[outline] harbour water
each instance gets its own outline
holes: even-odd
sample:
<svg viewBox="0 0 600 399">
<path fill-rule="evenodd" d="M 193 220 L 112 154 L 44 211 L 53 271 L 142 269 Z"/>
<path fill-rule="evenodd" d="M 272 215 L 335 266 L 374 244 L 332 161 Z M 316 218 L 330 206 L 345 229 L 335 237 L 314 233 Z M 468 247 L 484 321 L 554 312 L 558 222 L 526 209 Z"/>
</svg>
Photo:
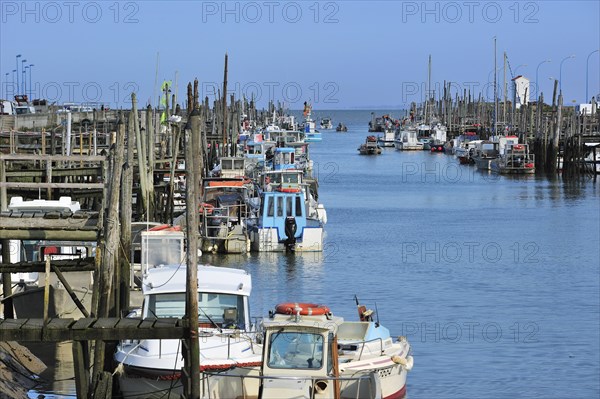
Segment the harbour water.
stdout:
<svg viewBox="0 0 600 399">
<path fill-rule="evenodd" d="M 331 116 L 335 127 L 340 121 L 348 126 L 348 133 L 323 132 L 323 141 L 310 146 L 320 184 L 319 195 L 327 210 L 326 243 L 324 253 L 295 254 L 203 255 L 203 263 L 247 269 L 253 277 L 252 311 L 255 316 L 265 315 L 276 303 L 292 301 L 326 303 L 336 314 L 356 319 L 354 296 L 378 310 L 380 321 L 394 334 L 407 336 L 413 347 L 415 366 L 408 376 L 408 398 L 458 398 L 545 397 L 591 398 L 600 396 L 600 245 L 600 183 L 591 180 L 570 182 L 540 176 L 512 177 L 479 172 L 473 166 L 462 166 L 451 156 L 426 152 L 400 152 L 390 147 L 379 156 L 359 156 L 357 148 L 365 139 L 371 111 L 316 112 L 312 117 Z M 75 397 L 73 380 L 46 384 L 30 393 L 30 397 Z M 57 352 L 68 368 L 70 350 Z M 373 111 L 379 116 L 386 111 Z"/>
</svg>

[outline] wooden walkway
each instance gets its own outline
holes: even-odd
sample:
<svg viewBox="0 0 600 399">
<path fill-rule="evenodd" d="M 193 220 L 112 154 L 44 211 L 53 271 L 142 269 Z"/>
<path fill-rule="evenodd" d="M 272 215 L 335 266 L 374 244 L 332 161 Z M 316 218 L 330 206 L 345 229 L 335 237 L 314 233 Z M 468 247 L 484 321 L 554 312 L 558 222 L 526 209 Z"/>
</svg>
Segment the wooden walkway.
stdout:
<svg viewBox="0 0 600 399">
<path fill-rule="evenodd" d="M 51 318 L 44 325 L 44 319 L 8 319 L 0 320 L 0 341 L 39 342 L 88 341 L 97 340 L 112 341 L 130 339 L 184 339 L 189 331 L 186 320 L 176 318 L 144 319 L 122 318 L 89 318 L 73 319 Z"/>
</svg>

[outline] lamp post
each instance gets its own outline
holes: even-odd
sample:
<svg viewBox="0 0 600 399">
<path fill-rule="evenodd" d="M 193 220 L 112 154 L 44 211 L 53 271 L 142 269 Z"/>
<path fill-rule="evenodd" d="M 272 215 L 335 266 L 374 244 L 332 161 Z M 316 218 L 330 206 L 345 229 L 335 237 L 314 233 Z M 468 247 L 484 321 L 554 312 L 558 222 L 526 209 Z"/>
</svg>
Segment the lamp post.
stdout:
<svg viewBox="0 0 600 399">
<path fill-rule="evenodd" d="M 539 72 L 539 68 L 542 64 L 551 62 L 551 60 L 545 60 L 541 62 L 540 62 L 537 67 L 536 70 L 536 97 L 539 96 L 539 82 L 538 78 Z"/>
<path fill-rule="evenodd" d="M 559 69 L 559 93 L 562 93 L 562 66 L 564 61 L 571 58 L 575 58 L 575 55 L 570 55 L 561 60 L 561 61 Z"/>
<path fill-rule="evenodd" d="M 16 57 L 16 66 L 17 78 L 16 83 L 17 81 L 16 89 L 17 94 L 19 90 L 19 78 L 18 74 L 19 66 L 19 59 L 21 56 L 21 54 L 17 54 Z"/>
<path fill-rule="evenodd" d="M 21 62 L 21 72 L 24 76 L 25 73 L 24 68 L 24 64 L 28 61 L 25 59 L 24 58 Z M 25 87 L 25 78 L 23 75 L 23 87 Z M 23 90 L 23 94 L 26 94 L 25 91 L 26 90 Z"/>
<path fill-rule="evenodd" d="M 586 103 L 589 101 L 588 92 L 588 80 L 589 64 L 589 60 L 592 54 L 593 54 L 600 51 L 600 49 L 597 49 L 593 51 L 587 56 L 586 65 L 586 96 L 585 101 Z"/>
<path fill-rule="evenodd" d="M 30 64 L 29 67 L 29 93 L 30 101 L 32 98 L 32 87 L 31 72 L 34 65 L 35 64 Z"/>
<path fill-rule="evenodd" d="M 29 66 L 25 66 L 23 70 L 23 91 L 26 96 L 27 94 L 27 72 L 29 68 Z"/>
<path fill-rule="evenodd" d="M 16 72 L 18 70 L 14 69 L 16 70 L 12 70 L 12 75 L 13 73 L 12 80 L 12 84 L 13 82 L 12 89 L 13 98 L 16 94 L 15 82 L 15 78 Z"/>
<path fill-rule="evenodd" d="M 7 100 L 9 99 L 8 92 L 8 77 L 10 73 L 8 72 L 6 72 L 5 75 L 5 81 L 6 87 L 5 92 L 5 96 Z"/>
</svg>

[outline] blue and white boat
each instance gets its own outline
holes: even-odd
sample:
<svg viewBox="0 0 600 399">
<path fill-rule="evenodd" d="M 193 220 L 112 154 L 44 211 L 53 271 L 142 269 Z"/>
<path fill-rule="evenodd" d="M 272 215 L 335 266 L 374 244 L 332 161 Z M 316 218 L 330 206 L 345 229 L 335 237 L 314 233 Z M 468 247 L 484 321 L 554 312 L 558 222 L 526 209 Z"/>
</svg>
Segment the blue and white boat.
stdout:
<svg viewBox="0 0 600 399">
<path fill-rule="evenodd" d="M 247 226 L 253 251 L 266 252 L 323 251 L 323 222 L 315 217 L 308 217 L 305 195 L 300 188 L 284 184 L 272 191 L 266 191 L 261 194 L 261 207 L 257 217 L 247 221 Z"/>
<path fill-rule="evenodd" d="M 305 102 L 304 105 L 304 109 L 303 114 L 305 118 L 302 131 L 305 133 L 305 142 L 322 142 L 322 136 L 320 132 L 316 130 L 316 123 L 311 117 L 312 107 L 309 103 Z"/>
</svg>

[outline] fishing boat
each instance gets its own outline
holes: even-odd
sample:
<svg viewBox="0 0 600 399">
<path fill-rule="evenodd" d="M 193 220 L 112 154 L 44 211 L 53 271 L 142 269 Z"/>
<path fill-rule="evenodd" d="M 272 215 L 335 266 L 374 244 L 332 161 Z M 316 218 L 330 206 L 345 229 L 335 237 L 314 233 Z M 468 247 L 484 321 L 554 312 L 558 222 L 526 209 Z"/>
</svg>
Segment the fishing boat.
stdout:
<svg viewBox="0 0 600 399">
<path fill-rule="evenodd" d="M 203 240 L 202 250 L 210 252 L 233 253 L 244 253 L 249 251 L 249 240 L 245 224 L 250 212 L 249 207 L 254 196 L 253 183 L 248 179 L 241 177 L 222 178 L 204 178 L 203 183 L 201 204 L 199 208 L 200 216 L 200 233 Z M 184 224 L 182 216 L 180 224 Z"/>
<path fill-rule="evenodd" d="M 472 159 L 474 160 L 477 169 L 484 170 L 490 170 L 492 161 L 494 161 L 499 155 L 499 143 L 497 142 L 484 140 L 479 142 L 475 149 Z"/>
<path fill-rule="evenodd" d="M 501 174 L 531 174 L 535 173 L 535 164 L 534 155 L 529 152 L 529 146 L 526 144 L 510 143 L 505 149 L 504 153 L 490 163 L 490 169 Z"/>
<path fill-rule="evenodd" d="M 348 130 L 347 126 L 345 124 L 339 123 L 337 127 L 336 128 L 336 132 L 347 132 Z"/>
<path fill-rule="evenodd" d="M 372 311 L 363 306 L 358 306 L 360 321 L 346 321 L 341 317 L 333 315 L 326 305 L 290 302 L 277 305 L 269 314 L 269 318 L 263 321 L 264 336 L 262 340 L 264 347 L 260 376 L 243 376 L 227 373 L 206 373 L 208 386 L 229 387 L 229 397 L 259 397 L 263 399 L 278 399 L 283 398 L 306 399 L 321 398 L 326 399 L 349 398 L 374 399 L 405 398 L 407 373 L 412 369 L 414 363 L 410 345 L 404 336 L 392 340 L 388 329 L 375 320 Z M 260 385 L 256 392 L 230 389 L 232 385 L 242 380 L 245 386 Z M 256 381 L 253 385 L 248 380 Z"/>
<path fill-rule="evenodd" d="M 257 371 L 261 361 L 261 346 L 256 344 L 249 312 L 249 298 L 252 287 L 251 276 L 244 270 L 198 265 L 198 291 L 200 351 L 200 364 L 201 372 L 209 370 L 217 371 L 228 370 L 233 374 L 247 375 Z M 129 318 L 143 318 L 155 322 L 165 318 L 180 318 L 185 315 L 186 301 L 186 261 L 184 253 L 184 232 L 165 229 L 142 233 L 142 266 L 144 270 L 142 281 L 143 307 L 130 313 Z M 184 362 L 181 341 L 176 339 L 121 340 L 114 356 L 118 366 L 120 388 L 125 398 L 179 398 L 183 391 L 181 372 Z"/>
<path fill-rule="evenodd" d="M 402 151 L 423 150 L 423 143 L 417 139 L 417 133 L 415 129 L 410 128 L 404 129 L 399 131 L 394 141 L 395 148 Z"/>
<path fill-rule="evenodd" d="M 323 239 L 324 223 L 320 218 L 307 215 L 305 195 L 300 187 L 288 183 L 271 188 L 274 191 L 264 191 L 261 195 L 260 208 L 257 216 L 247 220 L 247 227 L 250 238 L 252 251 L 271 252 L 319 251 L 323 251 Z"/>
<path fill-rule="evenodd" d="M 332 121 L 330 117 L 323 117 L 322 119 L 321 117 L 320 125 L 321 129 L 328 130 L 332 129 L 333 127 Z"/>
<path fill-rule="evenodd" d="M 303 114 L 305 119 L 303 125 L 303 129 L 302 129 L 305 134 L 305 142 L 322 142 L 322 136 L 320 132 L 316 130 L 316 125 L 315 121 L 311 117 L 312 111 L 312 107 L 309 103 L 305 102 L 304 105 L 304 109 Z"/>
<path fill-rule="evenodd" d="M 367 137 L 365 143 L 361 144 L 358 148 L 359 154 L 362 155 L 378 155 L 382 153 L 382 151 L 381 147 L 379 147 L 377 138 L 376 137 L 371 135 Z"/>
<path fill-rule="evenodd" d="M 458 147 L 455 154 L 461 164 L 475 164 L 475 160 L 474 157 L 476 150 L 483 140 L 471 140 Z"/>
<path fill-rule="evenodd" d="M 394 147 L 394 143 L 396 132 L 396 128 L 394 127 L 388 127 L 386 126 L 383 131 L 383 135 L 378 135 L 377 138 L 377 143 L 382 147 Z"/>
</svg>

